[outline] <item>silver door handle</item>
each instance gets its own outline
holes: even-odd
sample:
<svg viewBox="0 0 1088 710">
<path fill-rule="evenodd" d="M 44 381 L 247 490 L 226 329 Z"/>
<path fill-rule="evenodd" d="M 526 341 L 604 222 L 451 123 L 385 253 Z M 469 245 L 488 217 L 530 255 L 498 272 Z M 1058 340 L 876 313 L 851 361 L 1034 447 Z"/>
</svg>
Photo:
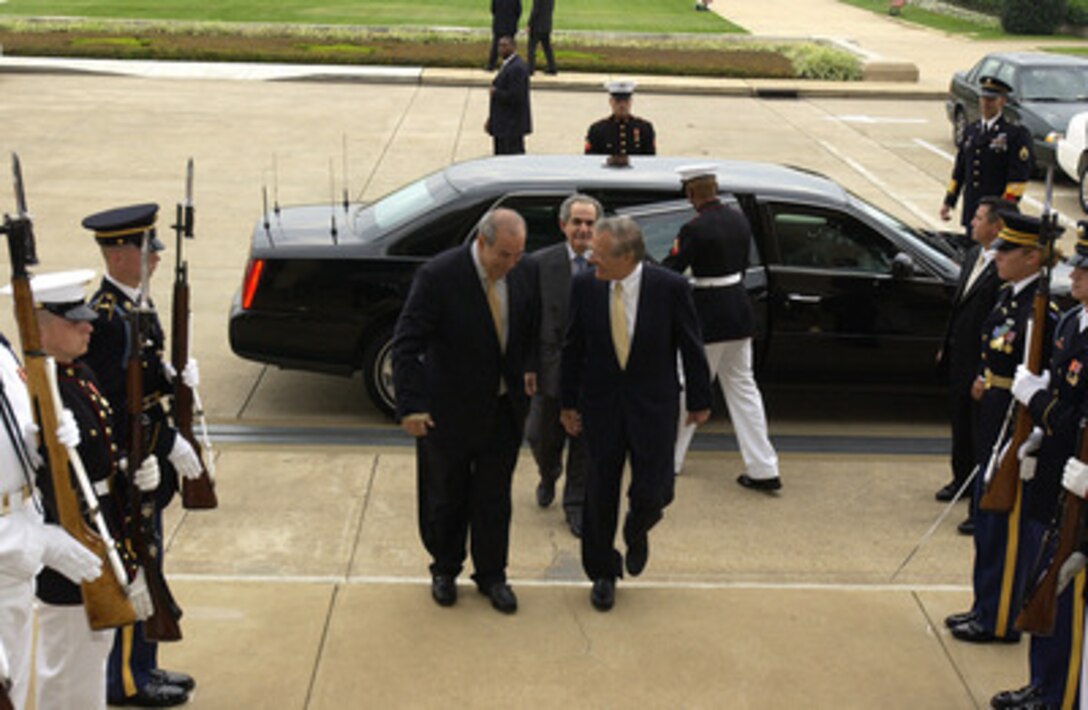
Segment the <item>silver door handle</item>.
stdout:
<svg viewBox="0 0 1088 710">
<path fill-rule="evenodd" d="M 794 293 L 790 293 L 787 297 L 789 301 L 793 303 L 814 304 L 818 304 L 822 301 L 822 297 L 817 295 L 809 295 Z"/>
</svg>

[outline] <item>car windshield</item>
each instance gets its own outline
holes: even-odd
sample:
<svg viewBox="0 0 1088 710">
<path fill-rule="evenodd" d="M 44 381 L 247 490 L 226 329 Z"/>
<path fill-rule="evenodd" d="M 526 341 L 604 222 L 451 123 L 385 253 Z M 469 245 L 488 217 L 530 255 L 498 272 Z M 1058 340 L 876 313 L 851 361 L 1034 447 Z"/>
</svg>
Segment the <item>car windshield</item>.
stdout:
<svg viewBox="0 0 1088 710">
<path fill-rule="evenodd" d="M 372 241 L 390 232 L 400 226 L 411 222 L 449 200 L 455 192 L 443 175 L 438 173 L 419 180 L 389 194 L 375 202 L 360 209 L 356 214 L 355 231 L 362 236 L 364 241 Z"/>
<path fill-rule="evenodd" d="M 1084 68 L 1064 67 L 1034 67 L 1021 70 L 1021 101 L 1042 101 L 1063 102 L 1088 101 L 1088 72 Z"/>
<path fill-rule="evenodd" d="M 916 230 L 895 217 L 889 214 L 860 198 L 850 193 L 848 198 L 858 211 L 888 229 L 901 244 L 905 242 L 914 246 L 917 251 L 924 252 L 924 256 L 930 264 L 949 264 L 950 260 L 942 252 L 932 245 Z"/>
</svg>

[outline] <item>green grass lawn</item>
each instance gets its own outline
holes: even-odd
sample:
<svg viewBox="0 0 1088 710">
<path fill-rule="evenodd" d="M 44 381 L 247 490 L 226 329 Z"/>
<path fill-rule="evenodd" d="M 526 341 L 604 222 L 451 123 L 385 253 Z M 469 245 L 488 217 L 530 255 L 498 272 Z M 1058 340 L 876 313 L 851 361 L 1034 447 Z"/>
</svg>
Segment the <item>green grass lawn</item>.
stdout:
<svg viewBox="0 0 1088 710">
<path fill-rule="evenodd" d="M 490 4 L 487 0 L 153 0 L 10 0 L 0 5 L 0 15 L 80 17 L 102 19 L 129 19 L 322 24 L 490 27 Z M 555 30 L 585 30 L 631 32 L 714 33 L 743 31 L 713 13 L 693 11 L 694 0 L 557 0 L 554 22 Z M 520 26 L 525 27 L 532 0 L 522 0 L 523 10 Z"/>
</svg>

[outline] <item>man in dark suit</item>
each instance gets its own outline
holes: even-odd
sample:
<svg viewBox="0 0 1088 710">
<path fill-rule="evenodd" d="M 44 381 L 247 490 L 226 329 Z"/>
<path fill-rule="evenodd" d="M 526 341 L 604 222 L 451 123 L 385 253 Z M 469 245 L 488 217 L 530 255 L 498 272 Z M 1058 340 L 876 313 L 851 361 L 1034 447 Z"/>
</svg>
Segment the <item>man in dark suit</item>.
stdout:
<svg viewBox="0 0 1088 710">
<path fill-rule="evenodd" d="M 527 437 L 541 477 L 536 492 L 537 503 L 541 508 L 549 506 L 554 498 L 556 481 L 563 472 L 562 457 L 564 446 L 567 446 L 566 480 L 563 492 L 563 505 L 568 526 L 576 537 L 581 537 L 586 469 L 589 463 L 582 437 L 569 437 L 559 420 L 560 360 L 568 316 L 572 277 L 589 269 L 588 253 L 594 225 L 603 212 L 600 202 L 588 195 L 576 194 L 567 198 L 560 206 L 559 223 L 567 241 L 541 250 L 533 255 L 539 266 L 541 299 L 540 350 L 537 393 L 533 398 L 527 428 Z"/>
<path fill-rule="evenodd" d="M 505 36 L 512 37 L 516 35 L 521 12 L 521 0 L 491 0 L 492 24 L 492 39 L 486 71 L 494 71 L 499 53 L 499 39 Z"/>
<path fill-rule="evenodd" d="M 466 540 L 470 537 L 475 584 L 498 611 L 515 613 L 518 601 L 506 580 L 512 480 L 530 395 L 535 392 L 535 373 L 526 373 L 536 347 L 539 302 L 536 263 L 522 259 L 526 236 L 525 221 L 512 210 L 498 209 L 482 218 L 477 237 L 467 245 L 441 253 L 419 269 L 395 329 L 393 351 L 397 413 L 405 430 L 416 438 L 419 524 L 423 544 L 431 556 L 432 596 L 439 605 L 448 606 L 457 602 L 456 580 L 466 555 Z"/>
<path fill-rule="evenodd" d="M 678 168 L 685 194 L 697 211 L 698 215 L 682 227 L 663 266 L 682 273 L 690 268 L 694 302 L 700 321 L 711 377 L 719 380 L 746 470 L 736 478 L 740 486 L 769 493 L 781 488 L 777 455 L 770 441 L 762 398 L 752 370 L 752 340 L 755 330 L 755 314 L 743 280 L 748 265 L 752 233 L 744 213 L 719 201 L 715 165 L 692 165 Z M 695 430 L 695 425 L 680 423 L 673 470 L 680 473 Z"/>
<path fill-rule="evenodd" d="M 547 63 L 546 74 L 553 75 L 557 74 L 554 56 L 550 40 L 555 0 L 533 0 L 532 8 L 528 23 L 528 66 L 530 75 L 535 72 L 536 45 L 540 44 L 544 52 Z"/>
<path fill-rule="evenodd" d="M 532 131 L 529 91 L 529 71 L 525 63 L 516 53 L 516 45 L 512 36 L 505 36 L 499 39 L 499 52 L 503 59 L 503 63 L 490 88 L 489 117 L 485 126 L 487 133 L 493 136 L 494 155 L 525 154 L 524 136 Z"/>
<path fill-rule="evenodd" d="M 678 352 L 683 366 L 687 404 L 692 422 L 703 423 L 709 418 L 712 397 L 698 321 L 687 280 L 665 268 L 643 262 L 645 248 L 638 226 L 629 217 L 615 217 L 598 221 L 591 244 L 595 271 L 574 277 L 571 298 L 571 313 L 561 364 L 562 423 L 571 436 L 585 435 L 592 465 L 588 474 L 582 542 L 582 566 L 593 583 L 590 601 L 599 611 L 607 611 L 614 604 L 615 580 L 626 569 L 633 577 L 641 573 L 648 559 L 648 531 L 661 519 L 663 509 L 672 501 L 674 488 L 673 455 L 680 391 L 677 363 Z M 627 549 L 625 560 L 614 548 L 623 468 L 629 458 L 631 470 L 628 512 L 622 529 Z"/>
<path fill-rule="evenodd" d="M 992 196 L 985 196 L 980 200 L 971 224 L 971 237 L 975 243 L 965 254 L 960 276 L 940 351 L 936 354 L 939 370 L 947 374 L 952 432 L 952 480 L 938 491 L 935 496 L 938 501 L 949 501 L 962 486 L 975 465 L 975 448 L 973 431 L 977 414 L 977 403 L 971 396 L 971 388 L 978 374 L 981 354 L 981 324 L 994 306 L 1000 284 L 993 261 L 993 253 L 990 248 L 1003 226 L 1001 211 L 1017 211 L 1016 205 Z M 960 525 L 961 533 L 972 534 L 970 517 Z"/>
<path fill-rule="evenodd" d="M 980 86 L 979 104 L 981 117 L 979 122 L 968 125 L 957 153 L 953 171 L 940 212 L 941 218 L 948 221 L 961 191 L 963 195 L 962 224 L 970 232 L 972 220 L 980 198 L 989 195 L 998 196 L 1012 202 L 1018 202 L 1026 189 L 1033 163 L 1031 152 L 1032 139 L 1027 129 L 1005 119 L 1001 112 L 1012 88 L 1005 82 L 990 75 L 979 78 Z"/>
</svg>

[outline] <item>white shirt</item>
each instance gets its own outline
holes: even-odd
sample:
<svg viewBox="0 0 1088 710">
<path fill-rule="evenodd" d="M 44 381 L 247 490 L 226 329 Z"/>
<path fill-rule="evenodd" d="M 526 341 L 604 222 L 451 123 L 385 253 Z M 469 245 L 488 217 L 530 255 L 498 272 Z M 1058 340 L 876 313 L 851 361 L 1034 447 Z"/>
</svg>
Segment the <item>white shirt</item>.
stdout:
<svg viewBox="0 0 1088 710">
<path fill-rule="evenodd" d="M 1027 287 L 1039 278 L 1040 274 L 1037 272 L 1013 284 L 1013 295 L 1015 296 L 1022 292 Z"/>
<path fill-rule="evenodd" d="M 628 276 L 618 282 L 622 284 L 623 301 L 625 312 L 626 327 L 628 338 L 628 343 L 632 342 L 635 329 L 638 303 L 641 285 L 641 279 L 643 267 L 641 261 Z M 614 291 L 616 282 L 612 281 L 608 286 Z"/>
<path fill-rule="evenodd" d="M 115 279 L 107 273 L 104 278 L 115 286 L 135 304 L 139 304 L 140 291 L 139 289 L 128 286 Z"/>
</svg>

